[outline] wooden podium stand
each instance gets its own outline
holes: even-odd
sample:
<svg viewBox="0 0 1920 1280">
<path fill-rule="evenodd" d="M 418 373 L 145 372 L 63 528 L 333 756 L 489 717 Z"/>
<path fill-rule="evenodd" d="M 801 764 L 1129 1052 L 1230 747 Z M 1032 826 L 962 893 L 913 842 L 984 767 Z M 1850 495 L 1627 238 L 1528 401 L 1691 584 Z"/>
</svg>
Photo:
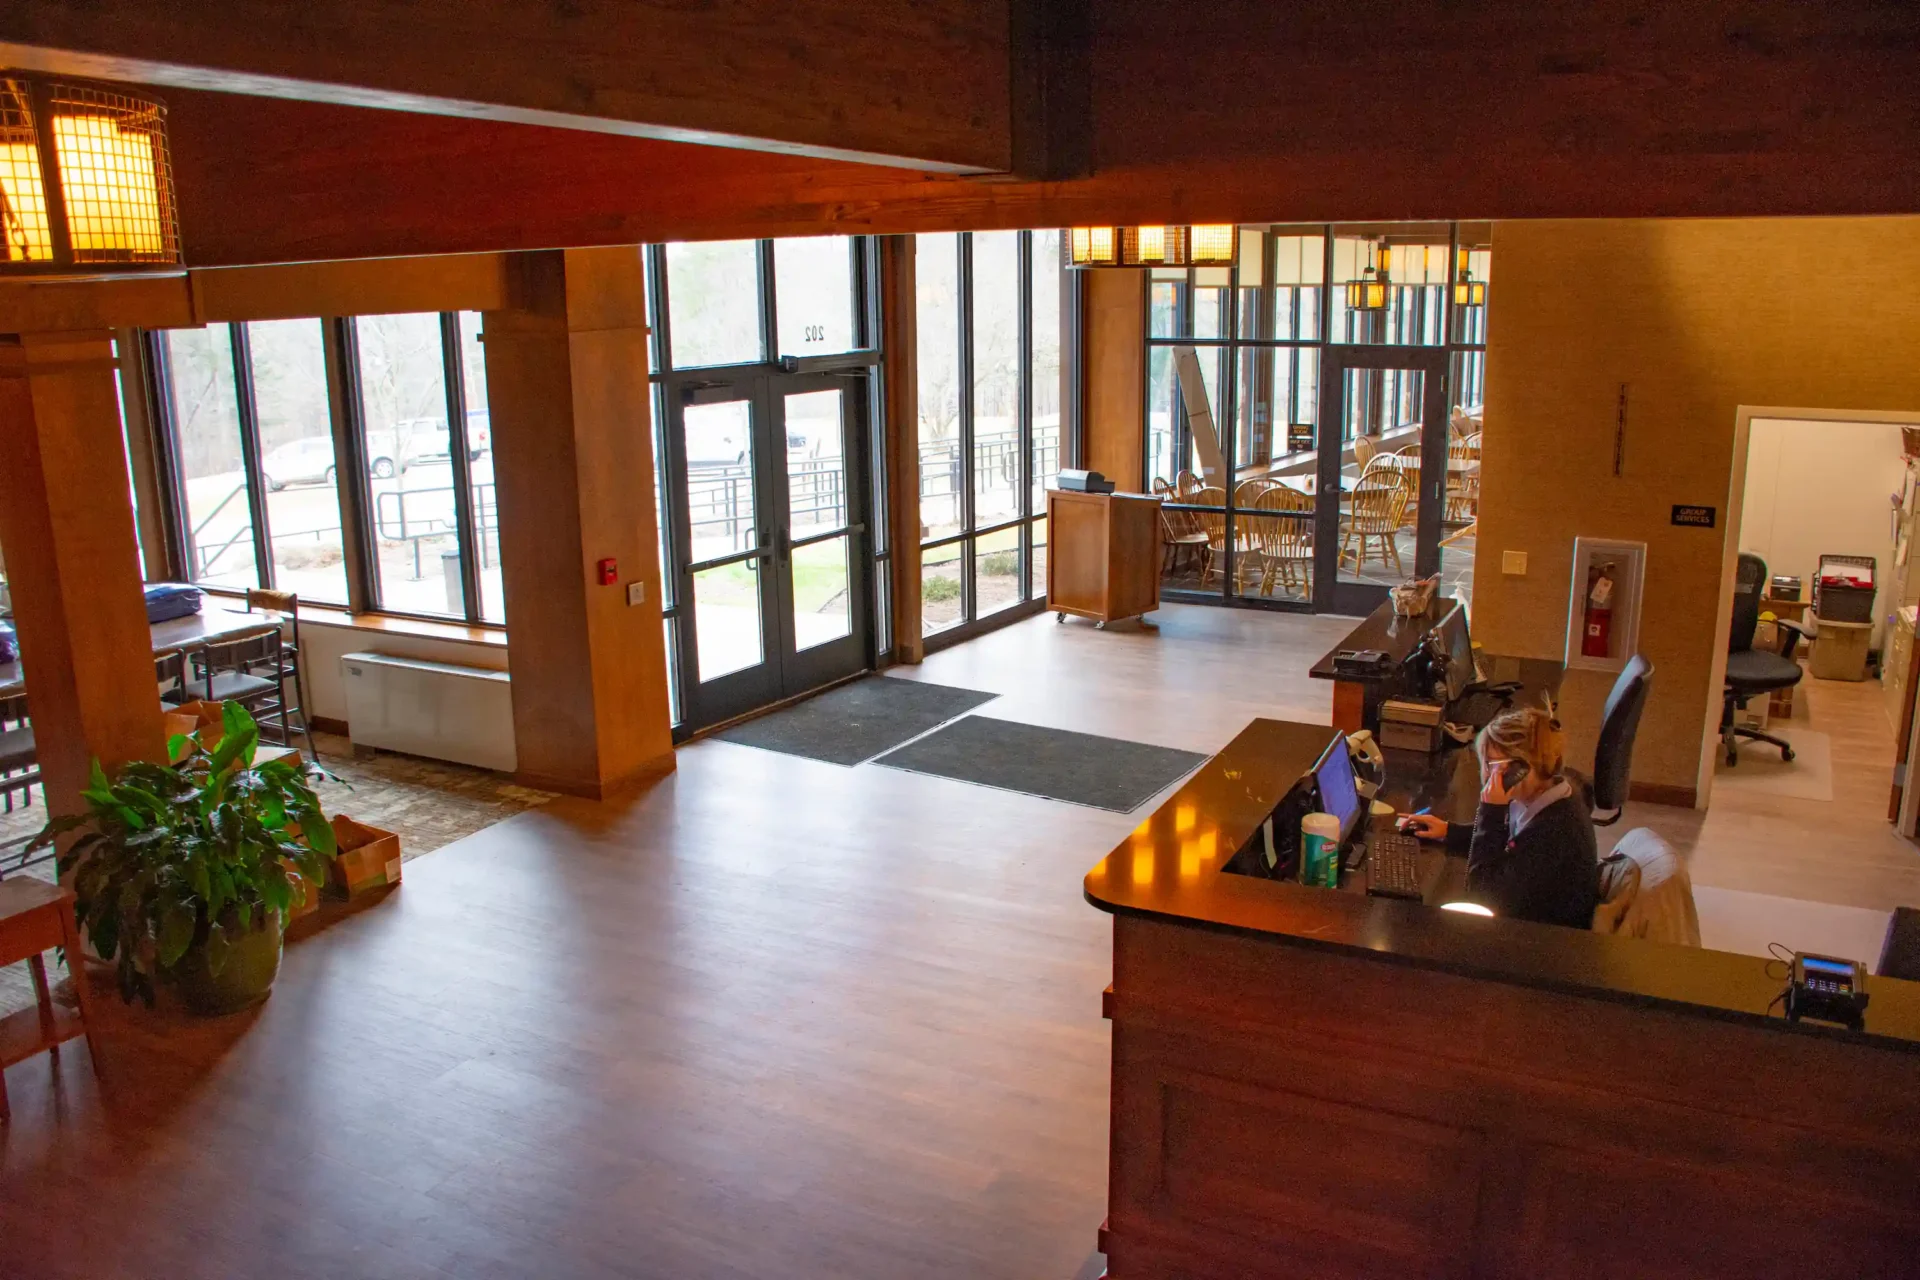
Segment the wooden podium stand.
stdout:
<svg viewBox="0 0 1920 1280">
<path fill-rule="evenodd" d="M 1160 580 L 1160 499 L 1143 495 L 1082 493 L 1055 489 L 1048 492 L 1048 605 L 1062 622 L 1068 614 L 1094 619 L 1100 628 L 1115 620 L 1138 617 L 1158 608 Z"/>
</svg>

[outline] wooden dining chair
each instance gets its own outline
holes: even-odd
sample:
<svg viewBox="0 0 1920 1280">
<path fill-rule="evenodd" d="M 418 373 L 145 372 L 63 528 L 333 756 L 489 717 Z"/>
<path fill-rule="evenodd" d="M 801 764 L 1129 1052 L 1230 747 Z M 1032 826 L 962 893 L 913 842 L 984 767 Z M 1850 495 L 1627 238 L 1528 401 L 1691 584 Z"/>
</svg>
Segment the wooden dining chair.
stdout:
<svg viewBox="0 0 1920 1280">
<path fill-rule="evenodd" d="M 23 808 L 31 806 L 32 790 L 40 781 L 34 732 L 29 719 L 27 697 L 22 694 L 0 700 L 0 800 L 9 814 L 13 811 L 17 796 Z"/>
<path fill-rule="evenodd" d="M 1208 538 L 1195 522 L 1192 512 L 1168 508 L 1164 504 L 1160 511 L 1164 550 L 1163 572 L 1171 573 L 1178 569 L 1182 559 L 1191 553 L 1204 559 Z M 1163 480 L 1156 479 L 1153 483 L 1155 493 L 1164 503 L 1178 500 L 1170 485 Z"/>
<path fill-rule="evenodd" d="M 1183 470 L 1176 474 L 1174 489 L 1176 495 L 1180 501 L 1187 502 L 1194 501 L 1193 496 L 1202 486 L 1200 479 L 1194 472 Z"/>
<path fill-rule="evenodd" d="M 1353 451 L 1355 462 L 1364 470 L 1375 456 L 1380 452 L 1378 444 L 1371 436 L 1361 435 L 1355 438 Z"/>
<path fill-rule="evenodd" d="M 1315 502 L 1310 496 L 1283 485 L 1275 485 L 1259 495 L 1247 520 L 1252 550 L 1246 555 L 1260 574 L 1259 587 L 1261 594 L 1271 596 L 1277 584 L 1307 597 L 1311 597 L 1313 558 L 1312 518 Z"/>
<path fill-rule="evenodd" d="M 1343 564 L 1351 557 L 1357 572 L 1363 571 L 1370 557 L 1371 543 L 1377 539 L 1380 545 L 1379 558 L 1384 569 L 1390 560 L 1397 575 L 1405 573 L 1395 537 L 1406 519 L 1412 485 L 1405 473 L 1381 471 L 1368 478 L 1354 489 L 1350 508 L 1342 514 L 1340 559 Z"/>
<path fill-rule="evenodd" d="M 1226 553 L 1225 538 L 1225 490 L 1217 486 L 1203 486 L 1192 493 L 1186 501 L 1212 510 L 1187 512 L 1194 521 L 1196 529 L 1206 538 L 1201 580 L 1203 586 L 1209 581 Z"/>
</svg>

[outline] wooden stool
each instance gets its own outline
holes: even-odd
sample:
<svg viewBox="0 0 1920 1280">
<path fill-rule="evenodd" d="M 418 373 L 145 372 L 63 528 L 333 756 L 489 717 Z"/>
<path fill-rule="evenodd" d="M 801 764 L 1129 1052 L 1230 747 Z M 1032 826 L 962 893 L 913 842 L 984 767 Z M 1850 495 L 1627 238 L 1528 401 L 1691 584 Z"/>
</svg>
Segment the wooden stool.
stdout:
<svg viewBox="0 0 1920 1280">
<path fill-rule="evenodd" d="M 37 1009 L 21 1010 L 0 1019 L 0 1124 L 9 1121 L 10 1112 L 4 1078 L 5 1067 L 42 1052 L 50 1052 L 57 1058 L 59 1043 L 85 1035 L 96 1072 L 99 1067 L 92 1037 L 88 1033 L 83 954 L 75 921 L 73 892 L 26 876 L 0 881 L 0 965 L 27 961 L 37 996 Z M 68 1013 L 53 1004 L 41 953 L 55 947 L 66 949 L 78 1013 Z"/>
</svg>

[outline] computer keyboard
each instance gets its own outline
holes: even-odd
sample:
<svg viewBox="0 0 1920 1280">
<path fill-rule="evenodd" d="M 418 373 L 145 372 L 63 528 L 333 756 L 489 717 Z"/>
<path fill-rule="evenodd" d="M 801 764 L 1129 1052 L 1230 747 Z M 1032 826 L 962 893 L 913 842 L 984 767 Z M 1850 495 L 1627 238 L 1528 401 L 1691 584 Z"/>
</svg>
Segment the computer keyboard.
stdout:
<svg viewBox="0 0 1920 1280">
<path fill-rule="evenodd" d="M 1383 831 L 1372 834 L 1368 856 L 1369 895 L 1417 900 L 1422 898 L 1417 858 L 1417 839 L 1402 833 Z"/>
</svg>

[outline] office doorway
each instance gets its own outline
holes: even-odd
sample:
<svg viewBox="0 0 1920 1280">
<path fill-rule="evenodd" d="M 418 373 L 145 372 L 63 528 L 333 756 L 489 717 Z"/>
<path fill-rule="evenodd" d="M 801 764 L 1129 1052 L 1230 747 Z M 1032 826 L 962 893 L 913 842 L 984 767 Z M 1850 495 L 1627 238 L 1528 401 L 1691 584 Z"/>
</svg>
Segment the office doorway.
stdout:
<svg viewBox="0 0 1920 1280">
<path fill-rule="evenodd" d="M 683 602 L 674 655 L 686 728 L 694 732 L 867 670 L 873 655 L 870 567 L 865 371 L 791 375 L 774 368 L 734 368 L 679 386 L 668 407 L 665 467 L 675 555 L 676 599 Z"/>
<path fill-rule="evenodd" d="M 1463 557 L 1450 546 L 1467 527 L 1461 487 L 1477 477 L 1477 462 L 1451 446 L 1448 413 L 1449 353 L 1439 348 L 1330 345 L 1323 356 L 1315 508 L 1315 608 L 1322 612 L 1365 614 L 1384 601 L 1390 588 L 1409 578 L 1444 574 L 1444 561 Z"/>
</svg>

